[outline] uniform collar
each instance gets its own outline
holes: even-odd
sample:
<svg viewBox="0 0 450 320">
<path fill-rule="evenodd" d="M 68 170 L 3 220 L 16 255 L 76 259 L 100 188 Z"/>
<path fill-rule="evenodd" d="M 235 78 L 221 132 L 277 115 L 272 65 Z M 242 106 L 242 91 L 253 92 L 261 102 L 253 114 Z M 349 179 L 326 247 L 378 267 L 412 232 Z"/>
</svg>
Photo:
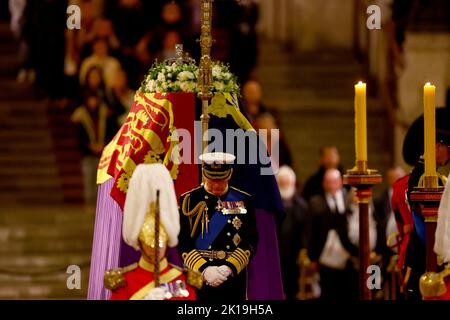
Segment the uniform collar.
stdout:
<svg viewBox="0 0 450 320">
<path fill-rule="evenodd" d="M 144 259 L 144 257 L 141 257 L 139 261 L 139 266 L 143 269 L 150 272 L 154 272 L 155 268 L 155 265 L 151 263 Z M 168 262 L 166 258 L 165 258 L 160 261 L 159 266 L 160 271 L 161 271 L 167 268 L 168 264 Z"/>
<path fill-rule="evenodd" d="M 226 190 L 225 189 L 224 193 L 219 196 L 217 196 L 207 191 L 205 184 L 204 186 L 203 184 L 203 187 L 206 193 L 211 196 L 213 197 L 220 198 L 218 199 L 225 197 L 228 193 L 230 189 L 230 187 L 228 184 Z"/>
</svg>

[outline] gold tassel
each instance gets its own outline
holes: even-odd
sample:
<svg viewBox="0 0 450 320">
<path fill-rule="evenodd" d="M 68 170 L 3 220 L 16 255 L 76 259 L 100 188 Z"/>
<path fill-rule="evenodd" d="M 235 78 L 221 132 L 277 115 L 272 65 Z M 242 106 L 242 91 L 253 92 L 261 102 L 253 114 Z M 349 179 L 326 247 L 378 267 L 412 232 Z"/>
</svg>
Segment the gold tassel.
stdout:
<svg viewBox="0 0 450 320">
<path fill-rule="evenodd" d="M 206 218 L 205 216 L 206 224 L 206 233 L 210 232 L 209 231 L 208 229 L 209 223 L 208 208 L 207 206 L 205 209 L 205 214 Z"/>
<path fill-rule="evenodd" d="M 204 232 L 204 226 L 205 228 L 204 223 L 204 214 L 202 217 L 202 238 L 203 240 Z"/>
</svg>

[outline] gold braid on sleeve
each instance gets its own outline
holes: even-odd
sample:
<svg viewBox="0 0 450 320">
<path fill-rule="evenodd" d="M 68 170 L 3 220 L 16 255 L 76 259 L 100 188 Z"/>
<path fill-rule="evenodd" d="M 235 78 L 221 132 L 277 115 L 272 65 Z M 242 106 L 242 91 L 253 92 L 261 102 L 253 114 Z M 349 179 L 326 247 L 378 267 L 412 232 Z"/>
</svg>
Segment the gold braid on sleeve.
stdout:
<svg viewBox="0 0 450 320">
<path fill-rule="evenodd" d="M 207 210 L 207 205 L 205 201 L 201 201 L 195 205 L 195 207 L 191 210 L 189 210 L 190 206 L 190 194 L 187 194 L 183 200 L 182 207 L 182 213 L 189 218 L 191 233 L 191 238 L 193 238 L 196 230 L 198 226 L 200 219 L 202 220 L 202 236 L 203 234 L 205 221 L 207 224 L 209 220 Z M 193 227 L 192 224 L 192 217 L 196 217 Z"/>
</svg>

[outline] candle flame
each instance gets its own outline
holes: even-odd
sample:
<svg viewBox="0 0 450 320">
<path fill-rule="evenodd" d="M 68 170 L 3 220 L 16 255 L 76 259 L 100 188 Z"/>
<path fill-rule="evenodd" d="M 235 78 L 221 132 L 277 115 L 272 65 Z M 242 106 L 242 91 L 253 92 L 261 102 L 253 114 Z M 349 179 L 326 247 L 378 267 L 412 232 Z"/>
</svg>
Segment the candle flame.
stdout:
<svg viewBox="0 0 450 320">
<path fill-rule="evenodd" d="M 426 82 L 425 85 L 426 86 L 431 86 L 431 83 L 430 82 Z"/>
<path fill-rule="evenodd" d="M 359 80 L 358 85 L 363 85 L 363 83 L 364 82 L 360 81 Z"/>
</svg>

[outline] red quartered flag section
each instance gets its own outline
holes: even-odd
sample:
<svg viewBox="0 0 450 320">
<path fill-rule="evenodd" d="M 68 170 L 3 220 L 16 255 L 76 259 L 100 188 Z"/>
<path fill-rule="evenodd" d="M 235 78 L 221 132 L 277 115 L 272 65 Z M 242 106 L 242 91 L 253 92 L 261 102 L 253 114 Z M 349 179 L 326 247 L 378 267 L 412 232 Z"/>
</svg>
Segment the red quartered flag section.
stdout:
<svg viewBox="0 0 450 320">
<path fill-rule="evenodd" d="M 100 162 L 97 175 L 97 183 L 100 184 L 110 179 L 114 179 L 114 185 L 111 191 L 111 196 L 119 205 L 123 209 L 130 179 L 137 165 L 143 163 L 163 163 L 168 169 L 175 182 L 177 196 L 195 186 L 198 181 L 198 168 L 193 164 L 179 163 L 180 143 L 184 142 L 179 137 L 177 129 L 183 129 L 190 133 L 190 138 L 194 138 L 195 110 L 195 93 L 169 93 L 165 94 L 155 93 L 145 93 L 137 92 L 134 99 L 134 103 L 126 120 L 114 138 L 104 149 Z M 194 156 L 193 140 L 191 144 L 184 143 L 181 149 L 190 148 L 192 161 Z"/>
</svg>

